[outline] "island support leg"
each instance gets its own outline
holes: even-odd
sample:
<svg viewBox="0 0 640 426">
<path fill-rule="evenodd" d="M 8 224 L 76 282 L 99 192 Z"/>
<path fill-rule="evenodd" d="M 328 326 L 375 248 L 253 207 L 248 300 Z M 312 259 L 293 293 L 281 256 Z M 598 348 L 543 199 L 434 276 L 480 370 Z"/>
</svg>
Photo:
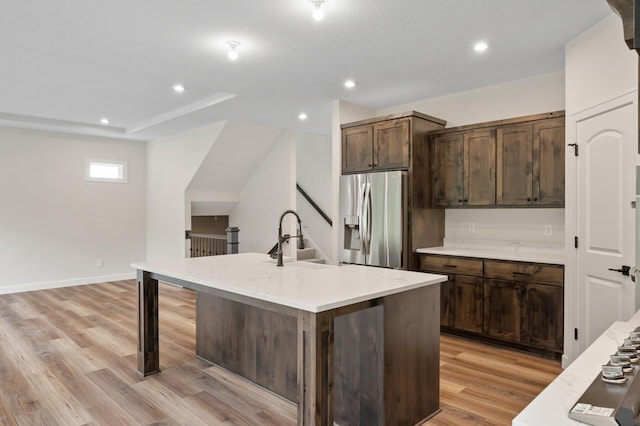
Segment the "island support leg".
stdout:
<svg viewBox="0 0 640 426">
<path fill-rule="evenodd" d="M 310 312 L 300 311 L 298 318 L 298 417 L 297 424 L 307 426 L 329 426 L 333 424 L 333 353 L 334 333 L 333 316 L 330 311 L 315 314 Z"/>
<path fill-rule="evenodd" d="M 150 277 L 150 273 L 138 269 L 137 274 L 138 316 L 138 373 L 143 376 L 154 374 L 160 372 L 159 363 L 159 328 L 158 305 L 158 281 Z"/>
</svg>

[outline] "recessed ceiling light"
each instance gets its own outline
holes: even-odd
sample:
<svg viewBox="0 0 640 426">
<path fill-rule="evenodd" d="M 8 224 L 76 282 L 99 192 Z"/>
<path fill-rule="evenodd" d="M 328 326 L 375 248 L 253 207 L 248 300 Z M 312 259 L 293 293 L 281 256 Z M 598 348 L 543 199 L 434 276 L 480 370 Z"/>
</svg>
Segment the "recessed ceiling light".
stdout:
<svg viewBox="0 0 640 426">
<path fill-rule="evenodd" d="M 311 1 L 313 5 L 313 11 L 312 16 L 315 21 L 321 21 L 324 17 L 324 12 L 322 8 L 323 3 L 327 0 L 311 0 Z"/>
<path fill-rule="evenodd" d="M 238 54 L 238 48 L 240 44 L 238 41 L 231 41 L 233 40 L 225 42 L 227 45 L 229 50 L 228 51 L 228 58 L 233 61 L 237 60 L 239 55 Z"/>
<path fill-rule="evenodd" d="M 346 80 L 344 83 L 344 85 L 345 87 L 350 89 L 355 87 L 356 84 L 355 81 L 351 80 Z"/>
<path fill-rule="evenodd" d="M 303 113 L 300 113 L 298 117 L 300 121 L 301 120 L 306 120 L 308 117 L 306 113 L 302 112 Z"/>
<path fill-rule="evenodd" d="M 488 48 L 489 47 L 487 43 L 483 41 L 478 41 L 480 42 L 475 43 L 473 47 L 473 48 L 475 51 L 480 53 L 486 51 Z"/>
<path fill-rule="evenodd" d="M 104 125 L 108 125 L 110 122 L 111 121 L 107 118 L 102 118 L 100 121 L 100 123 Z"/>
<path fill-rule="evenodd" d="M 173 86 L 173 90 L 177 93 L 181 93 L 184 92 L 185 88 L 184 86 L 180 84 L 177 84 Z"/>
</svg>

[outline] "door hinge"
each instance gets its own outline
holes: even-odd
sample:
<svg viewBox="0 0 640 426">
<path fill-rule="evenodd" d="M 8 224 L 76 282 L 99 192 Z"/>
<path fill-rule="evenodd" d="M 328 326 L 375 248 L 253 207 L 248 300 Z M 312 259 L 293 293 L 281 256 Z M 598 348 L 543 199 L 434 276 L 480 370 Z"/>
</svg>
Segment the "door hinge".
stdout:
<svg viewBox="0 0 640 426">
<path fill-rule="evenodd" d="M 568 146 L 573 146 L 574 148 L 574 154 L 577 158 L 578 154 L 578 144 L 576 143 L 571 143 L 573 144 L 568 144 Z"/>
<path fill-rule="evenodd" d="M 574 340 L 578 340 L 578 328 L 574 328 Z"/>
<path fill-rule="evenodd" d="M 574 239 L 574 247 L 577 248 L 578 248 L 578 236 L 575 236 Z"/>
</svg>

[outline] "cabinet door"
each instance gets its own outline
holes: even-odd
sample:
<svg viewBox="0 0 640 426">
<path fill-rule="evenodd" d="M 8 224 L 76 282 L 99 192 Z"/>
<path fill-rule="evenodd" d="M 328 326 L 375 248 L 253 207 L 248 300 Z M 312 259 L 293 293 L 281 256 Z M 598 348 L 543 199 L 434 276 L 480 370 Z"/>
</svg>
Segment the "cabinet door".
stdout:
<svg viewBox="0 0 640 426">
<path fill-rule="evenodd" d="M 452 314 L 452 295 L 454 287 L 455 276 L 451 275 L 448 275 L 448 280 L 441 283 L 441 301 L 440 310 L 441 326 L 446 327 L 453 327 Z"/>
<path fill-rule="evenodd" d="M 433 152 L 434 176 L 433 180 L 434 188 L 434 206 L 441 207 L 463 205 L 464 199 L 464 137 L 462 133 L 456 134 L 444 134 L 435 136 L 432 141 L 433 147 Z"/>
<path fill-rule="evenodd" d="M 526 125 L 506 126 L 497 130 L 497 195 L 497 205 L 532 205 L 532 179 L 533 155 L 532 124 Z"/>
<path fill-rule="evenodd" d="M 522 311 L 523 317 L 521 340 L 522 343 L 555 351 L 562 352 L 563 346 L 563 287 L 531 283 L 527 283 L 524 287 L 525 288 Z"/>
<path fill-rule="evenodd" d="M 519 342 L 521 337 L 521 312 L 520 305 L 522 284 L 516 282 L 491 279 L 485 279 L 484 284 L 484 319 L 483 334 L 490 337 L 513 342 Z"/>
<path fill-rule="evenodd" d="M 373 125 L 373 141 L 374 151 L 373 164 L 375 169 L 408 169 L 409 165 L 411 125 L 411 120 L 407 118 L 387 121 Z"/>
<path fill-rule="evenodd" d="M 364 125 L 350 128 L 343 129 L 342 134 L 342 165 L 343 173 L 349 173 L 373 170 L 373 126 L 369 125 Z"/>
<path fill-rule="evenodd" d="M 453 328 L 478 333 L 482 333 L 483 321 L 483 282 L 482 278 L 460 275 L 456 275 L 455 280 L 453 298 Z"/>
<path fill-rule="evenodd" d="M 533 200 L 535 205 L 554 206 L 564 207 L 565 189 L 565 125 L 564 118 L 557 118 L 543 121 L 533 125 Z"/>
<path fill-rule="evenodd" d="M 495 205 L 496 201 L 495 171 L 496 169 L 496 139 L 495 130 L 486 131 L 470 132 L 464 134 L 464 168 L 465 172 L 464 183 L 464 200 L 466 205 L 473 206 L 484 206 Z"/>
</svg>

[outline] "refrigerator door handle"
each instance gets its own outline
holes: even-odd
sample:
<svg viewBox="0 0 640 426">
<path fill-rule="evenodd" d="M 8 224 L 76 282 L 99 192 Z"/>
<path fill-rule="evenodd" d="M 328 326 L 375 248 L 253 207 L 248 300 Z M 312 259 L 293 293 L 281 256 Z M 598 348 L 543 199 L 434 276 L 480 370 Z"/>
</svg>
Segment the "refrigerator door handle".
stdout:
<svg viewBox="0 0 640 426">
<path fill-rule="evenodd" d="M 359 225 L 360 243 L 360 251 L 363 255 L 365 252 L 365 241 L 366 225 L 365 208 L 364 206 L 366 190 L 366 183 L 360 186 L 358 193 L 358 210 L 357 212 Z"/>
<path fill-rule="evenodd" d="M 362 213 L 362 218 L 363 228 L 361 234 L 362 244 L 362 248 L 365 255 L 370 255 L 371 231 L 371 184 L 368 182 L 364 184 L 363 206 Z"/>
</svg>

